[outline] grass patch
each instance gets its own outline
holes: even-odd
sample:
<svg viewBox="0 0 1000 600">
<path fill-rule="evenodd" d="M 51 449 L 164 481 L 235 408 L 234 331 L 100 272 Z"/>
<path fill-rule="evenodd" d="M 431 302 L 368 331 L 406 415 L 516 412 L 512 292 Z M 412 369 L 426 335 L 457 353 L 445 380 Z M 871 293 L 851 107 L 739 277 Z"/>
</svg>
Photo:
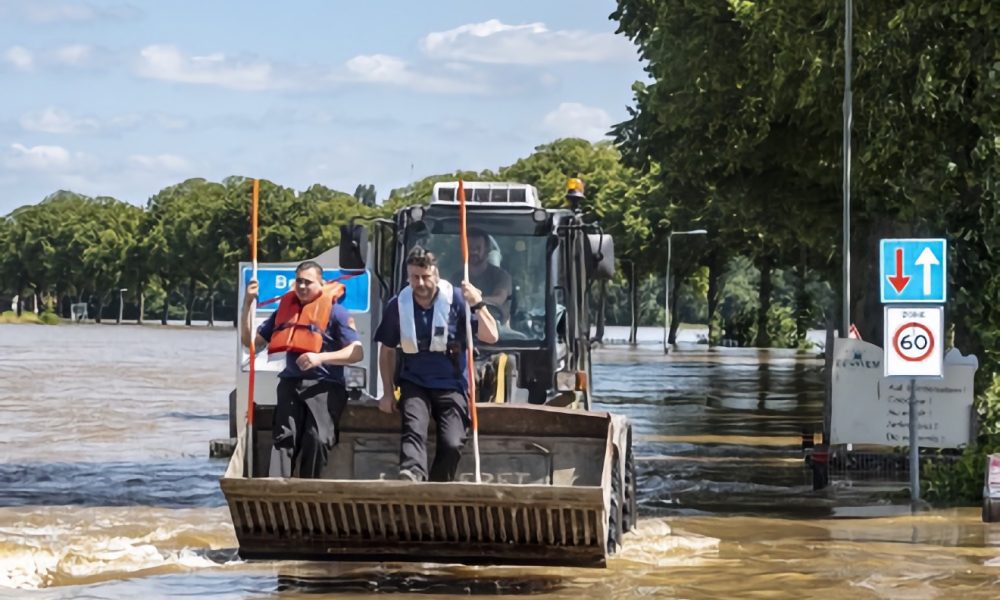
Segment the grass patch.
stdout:
<svg viewBox="0 0 1000 600">
<path fill-rule="evenodd" d="M 23 311 L 19 318 L 14 311 L 5 311 L 0 316 L 0 324 L 47 324 L 51 325 L 58 324 L 61 320 L 55 313 L 49 312 L 44 312 L 40 315 L 37 315 L 33 312 L 27 311 Z"/>
</svg>

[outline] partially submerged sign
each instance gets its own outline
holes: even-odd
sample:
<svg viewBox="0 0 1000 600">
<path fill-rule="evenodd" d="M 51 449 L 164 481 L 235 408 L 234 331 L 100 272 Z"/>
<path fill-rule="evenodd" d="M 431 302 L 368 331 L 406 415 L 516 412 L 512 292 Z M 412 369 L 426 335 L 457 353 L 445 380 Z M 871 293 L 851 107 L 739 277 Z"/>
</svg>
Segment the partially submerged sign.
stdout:
<svg viewBox="0 0 1000 600">
<path fill-rule="evenodd" d="M 886 306 L 884 323 L 885 365 L 884 374 L 889 377 L 896 376 L 919 377 L 940 377 L 942 373 L 943 339 L 943 306 Z"/>
<path fill-rule="evenodd" d="M 834 343 L 831 444 L 877 444 L 891 446 L 909 446 L 909 399 L 912 381 L 884 377 L 883 350 L 878 346 L 859 340 L 840 338 Z M 919 421 L 919 445 L 923 447 L 956 448 L 969 443 L 971 434 L 971 410 L 973 398 L 973 378 L 979 363 L 975 356 L 965 357 L 953 349 L 944 355 L 942 379 L 915 381 Z"/>
</svg>

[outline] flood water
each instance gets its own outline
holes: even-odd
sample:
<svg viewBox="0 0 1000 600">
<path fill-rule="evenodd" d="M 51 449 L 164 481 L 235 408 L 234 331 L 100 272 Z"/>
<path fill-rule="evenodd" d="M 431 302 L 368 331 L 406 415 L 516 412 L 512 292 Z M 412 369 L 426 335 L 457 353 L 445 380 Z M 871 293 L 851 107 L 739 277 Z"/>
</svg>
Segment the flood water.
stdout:
<svg viewBox="0 0 1000 600">
<path fill-rule="evenodd" d="M 439 598 L 473 594 L 549 598 L 913 598 L 995 598 L 1000 596 L 1000 524 L 983 524 L 976 508 L 910 511 L 903 484 L 838 475 L 829 489 L 814 493 L 798 447 L 802 426 L 819 427 L 823 381 L 818 360 L 786 353 L 735 349 L 713 351 L 691 344 L 665 358 L 657 346 L 611 347 L 595 356 L 595 386 L 600 408 L 629 415 L 635 426 L 640 522 L 606 570 L 503 567 L 243 562 L 236 557 L 236 541 L 218 482 L 227 462 L 207 457 L 208 439 L 228 436 L 227 395 L 234 382 L 235 330 L 95 325 L 34 326 L 0 325 L 0 591 L 0 598 L 231 598 L 366 597 L 382 591 L 398 597 Z"/>
</svg>

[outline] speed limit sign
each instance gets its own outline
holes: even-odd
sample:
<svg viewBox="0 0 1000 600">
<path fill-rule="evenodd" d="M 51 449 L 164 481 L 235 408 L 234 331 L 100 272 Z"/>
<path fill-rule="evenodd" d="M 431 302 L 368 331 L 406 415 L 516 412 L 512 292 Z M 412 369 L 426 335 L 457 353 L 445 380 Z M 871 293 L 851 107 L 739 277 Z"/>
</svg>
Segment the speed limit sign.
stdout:
<svg viewBox="0 0 1000 600">
<path fill-rule="evenodd" d="M 942 352 L 943 306 L 886 306 L 885 311 L 885 330 L 884 334 L 885 362 L 884 376 L 931 377 L 942 377 Z"/>
</svg>

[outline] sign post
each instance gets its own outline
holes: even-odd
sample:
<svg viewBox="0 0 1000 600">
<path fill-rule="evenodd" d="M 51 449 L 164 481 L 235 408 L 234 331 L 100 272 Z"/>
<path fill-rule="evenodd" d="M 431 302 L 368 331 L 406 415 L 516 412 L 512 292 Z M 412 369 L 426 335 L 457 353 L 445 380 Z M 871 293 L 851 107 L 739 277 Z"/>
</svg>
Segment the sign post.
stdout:
<svg viewBox="0 0 1000 600">
<path fill-rule="evenodd" d="M 884 373 L 886 377 L 905 377 L 909 379 L 910 391 L 908 404 L 909 428 L 909 455 L 911 500 L 919 501 L 919 410 L 916 396 L 917 380 L 924 378 L 941 378 L 943 374 L 943 304 L 946 300 L 947 246 L 945 239 L 881 239 L 880 276 L 881 301 L 884 305 Z"/>
</svg>

